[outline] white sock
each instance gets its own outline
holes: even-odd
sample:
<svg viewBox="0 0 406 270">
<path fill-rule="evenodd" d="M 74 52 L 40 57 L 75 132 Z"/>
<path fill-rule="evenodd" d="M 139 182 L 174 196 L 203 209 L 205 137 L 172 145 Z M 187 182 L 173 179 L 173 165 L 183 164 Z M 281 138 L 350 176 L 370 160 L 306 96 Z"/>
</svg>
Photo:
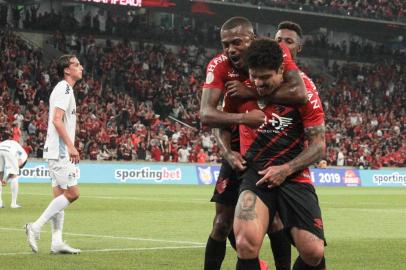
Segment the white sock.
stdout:
<svg viewBox="0 0 406 270">
<path fill-rule="evenodd" d="M 32 224 L 32 228 L 36 231 L 40 232 L 43 225 L 50 220 L 52 216 L 66 208 L 70 203 L 66 197 L 63 194 L 53 199 L 46 209 L 38 219 L 33 223 Z"/>
<path fill-rule="evenodd" d="M 19 187 L 18 178 L 14 178 L 10 180 L 11 194 L 11 205 L 13 206 L 17 205 L 17 199 L 18 191 Z"/>
<path fill-rule="evenodd" d="M 3 204 L 2 198 L 2 194 L 3 188 L 2 183 L 0 183 L 0 208 Z"/>
<path fill-rule="evenodd" d="M 64 221 L 64 210 L 62 210 L 54 215 L 51 219 L 51 223 L 52 239 L 52 245 L 56 245 L 62 243 L 62 233 Z"/>
</svg>

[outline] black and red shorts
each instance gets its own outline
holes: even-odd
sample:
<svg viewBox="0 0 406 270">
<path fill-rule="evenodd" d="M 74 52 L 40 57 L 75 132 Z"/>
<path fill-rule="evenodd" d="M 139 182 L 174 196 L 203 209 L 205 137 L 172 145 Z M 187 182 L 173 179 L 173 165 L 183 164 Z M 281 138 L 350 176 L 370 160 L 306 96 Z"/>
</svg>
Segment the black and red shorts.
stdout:
<svg viewBox="0 0 406 270">
<path fill-rule="evenodd" d="M 220 172 L 216 184 L 211 201 L 222 204 L 231 206 L 235 206 L 237 204 L 238 198 L 239 193 L 240 181 L 238 177 L 238 173 L 234 170 L 232 168 L 227 161 L 223 160 L 221 165 Z"/>
</svg>

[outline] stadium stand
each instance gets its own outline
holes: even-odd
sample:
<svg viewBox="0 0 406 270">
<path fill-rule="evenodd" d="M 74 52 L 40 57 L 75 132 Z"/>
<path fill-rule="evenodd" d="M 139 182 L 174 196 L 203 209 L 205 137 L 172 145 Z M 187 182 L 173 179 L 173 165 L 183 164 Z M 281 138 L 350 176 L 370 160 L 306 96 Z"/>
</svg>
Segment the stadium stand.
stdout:
<svg viewBox="0 0 406 270">
<path fill-rule="evenodd" d="M 201 45 L 202 35 L 191 28 L 185 28 L 193 38 L 188 38 L 193 44 L 178 41 L 181 46 L 177 54 L 161 44 L 150 45 L 141 42 L 139 46 L 133 46 L 129 41 L 113 42 L 108 38 L 103 46 L 96 44 L 94 35 L 88 34 L 78 23 L 71 21 L 81 34 L 64 35 L 59 31 L 54 31 L 51 43 L 60 51 L 77 53 L 85 69 L 85 77 L 77 86 L 78 118 L 80 122 L 76 144 L 83 159 L 98 160 L 129 160 L 178 161 L 180 152 L 189 152 L 188 162 L 202 161 L 217 162 L 220 157 L 213 135 L 201 129 L 199 118 L 199 93 L 204 77 L 204 68 L 211 56 Z M 392 166 L 406 166 L 405 109 L 406 68 L 404 64 L 376 63 L 377 59 L 363 64 L 358 64 L 336 61 L 324 72 L 334 80 L 327 83 L 323 75 L 313 76 L 319 90 L 327 117 L 328 164 L 372 168 Z M 47 67 L 41 51 L 32 48 L 6 27 L 1 33 L 1 47 L 4 52 L 0 59 L 0 131 L 4 133 L 12 131 L 12 135 L 21 141 L 31 157 L 42 157 L 43 146 L 48 114 L 47 107 L 48 97 L 53 85 L 57 80 L 55 65 L 52 61 Z M 388 50 L 380 45 L 362 44 L 353 41 L 348 51 L 345 44 L 332 44 L 321 38 L 307 41 L 308 52 L 334 51 L 336 57 L 344 60 L 357 55 L 369 60 L 380 50 L 385 55 L 395 59 L 403 54 L 395 50 Z M 45 25 L 58 25 L 59 20 L 71 20 L 54 14 L 29 16 L 30 22 L 25 25 L 32 29 L 44 29 L 43 22 L 53 18 L 54 23 Z M 187 124 L 188 128 L 169 118 L 174 118 Z M 48 28 L 51 32 L 57 28 Z M 198 155 L 202 150 L 205 155 Z M 205 41 L 210 40 L 206 34 Z"/>
<path fill-rule="evenodd" d="M 325 13 L 337 15 L 351 16 L 390 21 L 399 21 L 406 22 L 406 2 L 401 0 L 320 0 L 241 0 L 217 0 L 217 1 L 234 3 L 239 4 L 245 4 L 259 6 L 264 6 L 295 10 Z"/>
</svg>

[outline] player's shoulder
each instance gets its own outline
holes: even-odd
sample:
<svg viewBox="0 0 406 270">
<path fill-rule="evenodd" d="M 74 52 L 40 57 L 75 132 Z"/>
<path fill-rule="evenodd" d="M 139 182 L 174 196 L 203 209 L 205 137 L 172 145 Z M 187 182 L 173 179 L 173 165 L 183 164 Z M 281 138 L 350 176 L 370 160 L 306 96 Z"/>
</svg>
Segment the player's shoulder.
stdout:
<svg viewBox="0 0 406 270">
<path fill-rule="evenodd" d="M 219 54 L 215 56 L 214 56 L 209 62 L 207 66 L 207 72 L 214 72 L 215 70 L 229 68 L 230 66 L 230 61 L 228 57 L 224 54 Z"/>
<path fill-rule="evenodd" d="M 53 92 L 58 93 L 63 93 L 67 95 L 69 95 L 72 91 L 72 89 L 67 82 L 68 81 L 62 80 L 61 81 L 57 83 L 53 90 Z"/>
</svg>

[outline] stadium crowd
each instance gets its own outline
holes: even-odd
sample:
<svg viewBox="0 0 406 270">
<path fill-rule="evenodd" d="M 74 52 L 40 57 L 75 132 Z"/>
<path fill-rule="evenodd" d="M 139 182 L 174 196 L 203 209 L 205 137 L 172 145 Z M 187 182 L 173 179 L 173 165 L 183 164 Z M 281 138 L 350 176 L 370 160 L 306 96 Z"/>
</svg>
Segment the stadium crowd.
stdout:
<svg viewBox="0 0 406 270">
<path fill-rule="evenodd" d="M 77 53 L 85 69 L 84 79 L 76 85 L 77 113 L 79 121 L 76 145 L 83 159 L 98 160 L 142 160 L 184 162 L 216 162 L 220 159 L 218 147 L 210 130 L 201 127 L 199 119 L 199 98 L 205 67 L 210 58 L 204 49 L 191 45 L 182 47 L 175 53 L 161 45 L 145 45 L 139 48 L 128 42 L 114 43 L 108 40 L 104 46 L 97 45 L 91 36 L 85 36 L 79 46 L 66 46 L 68 50 Z M 330 71 L 336 78 L 332 85 L 326 86 L 319 76 L 315 78 L 323 101 L 327 117 L 328 162 L 332 165 L 358 166 L 366 168 L 388 166 L 406 166 L 405 109 L 406 68 L 381 64 L 360 66 L 349 64 L 342 65 L 334 64 Z M 10 132 L 14 139 L 21 142 L 31 157 L 42 157 L 43 145 L 45 140 L 48 114 L 47 105 L 52 86 L 57 82 L 55 63 L 45 66 L 41 51 L 33 49 L 9 30 L 3 30 L 0 45 L 3 53 L 0 57 L 0 133 Z"/>
<path fill-rule="evenodd" d="M 265 6 L 282 8 L 287 9 L 325 13 L 340 15 L 360 17 L 373 19 L 406 22 L 406 2 L 402 0 L 288 0 L 216 0 L 223 2 L 229 2 L 241 4 L 247 4 L 259 6 Z"/>
</svg>

